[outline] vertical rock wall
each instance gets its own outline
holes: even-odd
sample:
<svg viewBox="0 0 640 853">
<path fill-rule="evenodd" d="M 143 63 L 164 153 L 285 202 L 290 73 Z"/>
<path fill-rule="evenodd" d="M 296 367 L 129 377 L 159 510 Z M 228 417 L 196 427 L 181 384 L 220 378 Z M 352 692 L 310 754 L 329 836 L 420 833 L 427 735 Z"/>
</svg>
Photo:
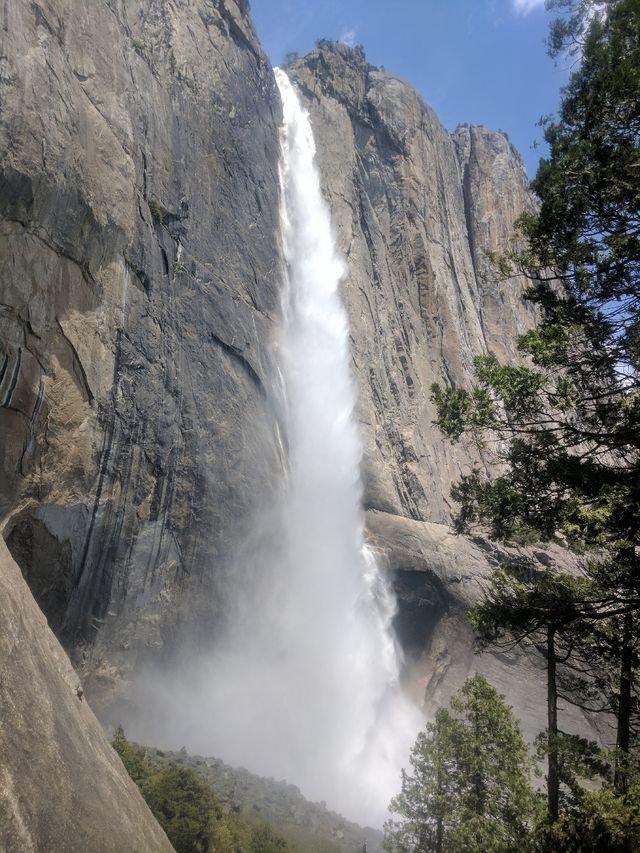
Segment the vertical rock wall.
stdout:
<svg viewBox="0 0 640 853">
<path fill-rule="evenodd" d="M 341 45 L 328 45 L 295 63 L 290 70 L 310 108 L 326 192 L 337 226 L 341 248 L 350 263 L 344 290 L 351 318 L 354 365 L 361 390 L 361 416 L 366 438 L 366 501 L 368 508 L 412 519 L 445 523 L 450 519 L 449 489 L 471 456 L 445 442 L 433 422 L 435 411 L 429 397 L 433 381 L 468 385 L 473 379 L 473 357 L 484 352 L 513 358 L 518 334 L 531 322 L 521 300 L 522 288 L 516 280 L 498 282 L 486 253 L 506 249 L 516 219 L 531 203 L 523 162 L 503 134 L 466 126 L 450 136 L 412 86 L 367 64 L 363 54 Z"/>
<path fill-rule="evenodd" d="M 92 695 L 103 698 L 125 686 L 127 674 L 144 650 L 171 647 L 181 630 L 214 630 L 216 587 L 250 528 L 254 504 L 276 488 L 281 465 L 272 350 L 279 314 L 278 129 L 281 111 L 270 66 L 259 45 L 244 2 L 226 0 L 2 0 L 0 22 L 0 514 L 5 539 L 54 629 L 92 678 Z"/>
</svg>

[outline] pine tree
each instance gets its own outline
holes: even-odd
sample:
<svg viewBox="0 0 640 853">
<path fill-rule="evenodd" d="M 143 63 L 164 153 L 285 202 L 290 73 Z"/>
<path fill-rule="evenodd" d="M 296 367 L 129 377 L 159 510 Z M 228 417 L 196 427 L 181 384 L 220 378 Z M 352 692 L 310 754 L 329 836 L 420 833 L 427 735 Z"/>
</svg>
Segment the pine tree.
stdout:
<svg viewBox="0 0 640 853">
<path fill-rule="evenodd" d="M 566 579 L 563 595 L 552 596 L 537 614 L 536 630 L 546 631 L 548 679 L 551 694 L 556 688 L 556 640 L 565 636 L 569 664 L 588 651 L 597 668 L 615 668 L 606 685 L 617 720 L 616 791 L 623 795 L 628 788 L 633 719 L 637 712 L 638 649 L 636 629 L 640 599 L 640 0 L 609 0 L 605 4 L 578 0 L 553 0 L 547 5 L 568 11 L 552 28 L 550 43 L 553 54 L 573 45 L 582 56 L 563 93 L 558 117 L 545 123 L 550 156 L 541 163 L 532 185 L 540 200 L 539 211 L 522 217 L 516 247 L 498 262 L 503 273 L 520 273 L 530 283 L 525 297 L 539 309 L 539 324 L 520 339 L 521 365 L 501 365 L 491 354 L 476 360 L 477 384 L 472 390 L 432 387 L 441 427 L 454 441 L 468 428 L 483 436 L 488 452 L 494 447 L 497 477 L 479 469 L 464 477 L 452 493 L 461 505 L 455 525 L 460 532 L 485 524 L 493 537 L 523 542 L 557 540 L 588 554 L 580 596 L 574 596 Z M 489 601 L 483 627 L 500 620 L 518 636 L 518 622 L 537 587 L 545 594 L 544 578 L 532 581 L 526 594 L 507 596 L 492 613 Z M 557 818 L 557 778 L 553 748 L 549 754 L 549 816 Z M 550 694 L 548 735 L 551 745 L 557 724 L 556 704 Z"/>
<path fill-rule="evenodd" d="M 532 765 L 518 725 L 504 699 L 478 674 L 467 681 L 451 702 L 451 711 L 441 708 L 434 719 L 418 737 L 411 753 L 411 773 L 403 772 L 401 793 L 391 802 L 390 810 L 399 817 L 389 821 L 385 827 L 385 849 L 391 853 L 502 853 L 525 850 L 537 809 L 536 799 L 528 780 Z"/>
</svg>

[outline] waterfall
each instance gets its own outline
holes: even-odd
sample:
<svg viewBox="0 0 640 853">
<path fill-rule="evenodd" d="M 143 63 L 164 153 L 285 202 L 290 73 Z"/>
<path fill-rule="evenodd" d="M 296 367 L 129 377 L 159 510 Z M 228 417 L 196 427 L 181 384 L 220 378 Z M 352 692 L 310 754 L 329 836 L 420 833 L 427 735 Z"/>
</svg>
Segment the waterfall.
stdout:
<svg viewBox="0 0 640 853">
<path fill-rule="evenodd" d="M 229 570 L 224 589 L 226 624 L 218 627 L 214 648 L 193 649 L 171 672 L 149 670 L 141 687 L 143 718 L 130 722 L 134 736 L 152 743 L 183 744 L 192 752 L 217 756 L 234 765 L 296 784 L 308 798 L 319 801 L 359 823 L 381 826 L 391 797 L 400 790 L 400 768 L 407 765 L 410 746 L 422 722 L 417 709 L 404 698 L 400 683 L 401 656 L 391 627 L 396 604 L 374 552 L 365 545 L 360 470 L 362 450 L 356 414 L 357 392 L 351 373 L 348 318 L 340 297 L 340 285 L 348 270 L 336 250 L 328 207 L 322 197 L 310 121 L 284 71 L 275 70 L 283 104 L 281 179 L 281 222 L 287 272 L 280 364 L 286 407 L 287 478 L 281 503 L 268 509 L 255 521 L 256 535 Z"/>
<path fill-rule="evenodd" d="M 403 698 L 399 683 L 401 659 L 392 628 L 395 603 L 373 552 L 365 547 L 360 469 L 362 451 L 356 414 L 357 392 L 351 372 L 348 318 L 340 296 L 340 285 L 348 270 L 336 250 L 328 206 L 322 196 L 310 120 L 285 72 L 275 69 L 283 105 L 281 181 L 282 187 L 282 226 L 288 280 L 282 364 L 288 408 L 289 476 L 284 517 L 283 557 L 279 585 L 277 631 L 285 649 L 274 670 L 282 676 L 282 695 L 297 711 L 283 728 L 284 744 L 294 751 L 300 766 L 309 768 L 301 780 L 305 794 L 323 799 L 358 819 L 379 820 L 399 784 L 399 766 L 406 762 L 409 746 L 419 725 L 417 711 Z"/>
</svg>

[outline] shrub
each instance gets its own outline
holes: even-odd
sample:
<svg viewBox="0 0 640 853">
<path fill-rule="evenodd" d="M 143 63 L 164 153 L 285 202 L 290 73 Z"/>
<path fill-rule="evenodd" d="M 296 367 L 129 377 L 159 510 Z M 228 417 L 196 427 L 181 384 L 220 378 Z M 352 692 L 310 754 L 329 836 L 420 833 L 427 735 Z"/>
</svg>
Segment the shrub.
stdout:
<svg viewBox="0 0 640 853">
<path fill-rule="evenodd" d="M 249 853 L 287 853 L 290 849 L 286 841 L 269 825 L 240 814 L 224 814 L 224 809 L 210 786 L 194 768 L 175 764 L 162 767 L 155 766 L 149 759 L 144 749 L 128 742 L 122 727 L 117 727 L 112 745 L 120 757 L 128 773 L 138 786 L 150 809 L 178 853 L 236 853 L 239 849 Z"/>
</svg>

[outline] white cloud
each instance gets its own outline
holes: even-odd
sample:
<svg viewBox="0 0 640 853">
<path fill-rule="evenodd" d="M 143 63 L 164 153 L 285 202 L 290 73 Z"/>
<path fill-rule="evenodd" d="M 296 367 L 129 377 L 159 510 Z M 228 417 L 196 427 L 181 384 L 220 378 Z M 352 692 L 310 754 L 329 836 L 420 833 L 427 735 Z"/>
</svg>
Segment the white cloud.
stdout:
<svg viewBox="0 0 640 853">
<path fill-rule="evenodd" d="M 519 14 L 526 15 L 532 11 L 539 8 L 544 8 L 545 4 L 545 0 L 511 0 L 513 9 Z M 601 17 L 606 16 L 608 3 L 604 0 L 598 0 L 586 9 L 587 22 L 597 15 Z"/>
<path fill-rule="evenodd" d="M 517 13 L 525 15 L 538 8 L 544 8 L 544 0 L 512 0 L 513 7 Z"/>
<path fill-rule="evenodd" d="M 356 30 L 349 30 L 343 31 L 339 38 L 340 42 L 350 47 L 354 47 L 355 43 L 356 35 Z"/>
</svg>

